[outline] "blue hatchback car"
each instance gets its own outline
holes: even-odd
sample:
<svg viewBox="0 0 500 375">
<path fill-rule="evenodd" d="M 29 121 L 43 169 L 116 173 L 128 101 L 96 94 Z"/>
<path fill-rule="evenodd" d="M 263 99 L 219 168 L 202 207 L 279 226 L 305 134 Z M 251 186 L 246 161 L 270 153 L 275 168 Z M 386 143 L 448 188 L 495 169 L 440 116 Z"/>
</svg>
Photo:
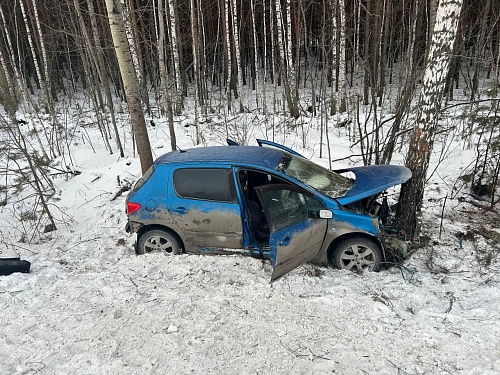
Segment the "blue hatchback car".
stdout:
<svg viewBox="0 0 500 375">
<path fill-rule="evenodd" d="M 286 147 L 268 141 L 258 140 L 260 146 L 241 146 L 237 145 L 196 148 L 171 152 L 159 157 L 152 166 L 137 182 L 127 197 L 126 210 L 128 217 L 127 231 L 137 234 L 136 250 L 138 254 L 158 250 L 173 254 L 185 253 L 209 254 L 244 254 L 270 259 L 273 268 L 271 282 L 307 261 L 349 270 L 378 270 L 390 254 L 405 255 L 405 243 L 384 226 L 387 219 L 388 207 L 386 199 L 378 200 L 386 189 L 403 183 L 411 178 L 411 172 L 403 166 L 378 165 L 331 171 L 312 162 Z M 342 176 L 342 172 L 351 172 L 351 177 Z"/>
</svg>

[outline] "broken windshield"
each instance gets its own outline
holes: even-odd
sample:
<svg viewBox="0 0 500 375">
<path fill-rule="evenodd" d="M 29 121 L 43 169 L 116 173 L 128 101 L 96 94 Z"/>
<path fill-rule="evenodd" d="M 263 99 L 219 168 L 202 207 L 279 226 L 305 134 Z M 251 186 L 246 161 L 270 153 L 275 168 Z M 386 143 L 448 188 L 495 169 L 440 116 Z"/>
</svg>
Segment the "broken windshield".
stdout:
<svg viewBox="0 0 500 375">
<path fill-rule="evenodd" d="M 344 196 L 352 187 L 354 182 L 351 180 L 310 161 L 304 158 L 294 156 L 288 153 L 284 152 L 283 157 L 275 169 L 308 185 L 320 192 L 332 198 L 336 198 Z"/>
</svg>

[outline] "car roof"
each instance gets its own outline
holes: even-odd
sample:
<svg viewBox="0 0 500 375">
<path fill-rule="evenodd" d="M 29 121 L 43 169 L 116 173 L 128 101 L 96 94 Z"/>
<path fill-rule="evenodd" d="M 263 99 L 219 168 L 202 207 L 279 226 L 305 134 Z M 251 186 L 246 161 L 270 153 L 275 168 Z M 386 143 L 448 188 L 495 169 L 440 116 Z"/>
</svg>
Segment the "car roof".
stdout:
<svg viewBox="0 0 500 375">
<path fill-rule="evenodd" d="M 209 147 L 199 147 L 178 151 L 173 151 L 165 154 L 156 159 L 155 165 L 161 164 L 180 163 L 203 162 L 219 162 L 237 164 L 251 164 L 271 168 L 275 168 L 283 156 L 283 151 L 276 149 L 266 147 L 252 146 L 213 146 Z"/>
</svg>

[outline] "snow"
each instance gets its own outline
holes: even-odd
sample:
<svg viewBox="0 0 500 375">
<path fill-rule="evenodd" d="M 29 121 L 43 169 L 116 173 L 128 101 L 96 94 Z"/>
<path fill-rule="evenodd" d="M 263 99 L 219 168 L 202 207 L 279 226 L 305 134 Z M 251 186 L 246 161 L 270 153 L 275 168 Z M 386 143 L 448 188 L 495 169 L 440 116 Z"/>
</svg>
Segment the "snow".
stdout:
<svg viewBox="0 0 500 375">
<path fill-rule="evenodd" d="M 303 265 L 270 285 L 271 266 L 268 261 L 238 256 L 168 256 L 157 253 L 136 256 L 133 249 L 135 237 L 125 233 L 124 194 L 111 201 L 123 183 L 136 181 L 140 173 L 139 160 L 133 155 L 130 138 L 126 140 L 127 158 L 106 152 L 97 128 L 85 128 L 91 142 L 74 142 L 71 155 L 81 175 L 56 178 L 58 230 L 35 244 L 18 243 L 20 226 L 11 219 L 13 202 L 0 209 L 1 230 L 5 246 L 10 246 L 32 263 L 31 273 L 0 276 L 0 374 L 7 374 L 310 374 L 361 374 L 500 374 L 500 306 L 498 242 L 483 236 L 481 230 L 499 234 L 498 214 L 483 211 L 470 204 L 466 193 L 453 186 L 473 156 L 451 141 L 448 151 L 429 182 L 424 210 L 424 232 L 430 239 L 401 267 L 375 273 L 361 274 Z M 302 148 L 303 129 L 288 133 L 279 128 L 275 139 L 328 167 L 327 158 L 320 159 L 317 123 L 305 118 L 309 148 Z M 165 119 L 155 119 L 156 126 L 149 131 L 155 157 L 167 152 L 169 144 Z M 330 138 L 333 159 L 355 154 L 343 130 L 335 130 Z M 178 118 L 176 125 L 180 148 L 193 147 L 194 128 L 190 120 Z M 213 121 L 202 130 L 207 144 L 222 144 L 225 134 L 215 128 L 223 120 L 214 116 Z M 253 137 L 266 137 L 265 120 L 252 115 L 245 120 Z M 442 155 L 438 144 L 430 166 L 432 170 Z M 350 162 L 347 158 L 334 164 L 338 168 L 348 166 Z M 127 118 L 121 118 L 123 134 L 128 132 Z M 445 195 L 447 201 L 441 218 Z"/>
</svg>

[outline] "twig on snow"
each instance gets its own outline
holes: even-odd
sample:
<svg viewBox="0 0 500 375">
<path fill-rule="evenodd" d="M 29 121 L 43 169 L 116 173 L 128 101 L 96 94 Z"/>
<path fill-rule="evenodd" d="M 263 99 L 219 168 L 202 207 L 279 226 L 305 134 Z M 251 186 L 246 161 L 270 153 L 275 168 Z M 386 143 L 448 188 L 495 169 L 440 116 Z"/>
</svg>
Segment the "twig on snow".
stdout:
<svg viewBox="0 0 500 375">
<path fill-rule="evenodd" d="M 23 304 L 24 305 L 26 305 L 21 299 L 16 296 L 11 292 L 4 288 L 0 286 L 0 288 L 3 292 L 8 294 L 13 298 L 17 300 Z"/>
<path fill-rule="evenodd" d="M 309 354 L 302 354 L 300 353 L 296 350 L 294 350 L 280 340 L 280 344 L 285 348 L 288 350 L 297 357 L 306 357 L 311 359 L 312 360 L 316 359 L 331 360 L 330 358 L 325 357 L 321 355 L 317 355 L 309 348 L 305 348 L 311 353 Z"/>
</svg>

